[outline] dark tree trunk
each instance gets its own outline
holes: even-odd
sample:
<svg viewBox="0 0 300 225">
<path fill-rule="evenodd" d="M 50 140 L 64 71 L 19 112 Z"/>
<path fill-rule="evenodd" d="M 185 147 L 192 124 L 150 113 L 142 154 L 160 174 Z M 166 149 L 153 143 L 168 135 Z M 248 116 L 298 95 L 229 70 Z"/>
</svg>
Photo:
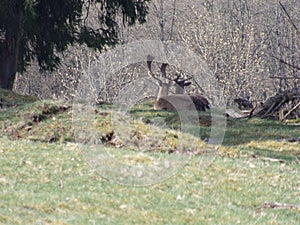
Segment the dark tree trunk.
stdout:
<svg viewBox="0 0 300 225">
<path fill-rule="evenodd" d="M 1 46 L 0 53 L 0 88 L 10 90 L 12 90 L 17 70 L 17 66 L 19 53 L 19 49 L 21 34 L 21 32 L 17 30 L 13 31 L 8 31 L 5 36 L 5 39 Z"/>
<path fill-rule="evenodd" d="M 22 9 L 13 17 L 16 19 L 11 20 L 9 24 L 5 27 L 5 38 L 2 43 L 0 41 L 0 88 L 10 90 L 12 90 L 18 68 L 18 64 L 20 44 L 21 38 L 23 34 L 23 23 L 24 15 Z M 18 8 L 18 4 L 16 7 Z"/>
</svg>

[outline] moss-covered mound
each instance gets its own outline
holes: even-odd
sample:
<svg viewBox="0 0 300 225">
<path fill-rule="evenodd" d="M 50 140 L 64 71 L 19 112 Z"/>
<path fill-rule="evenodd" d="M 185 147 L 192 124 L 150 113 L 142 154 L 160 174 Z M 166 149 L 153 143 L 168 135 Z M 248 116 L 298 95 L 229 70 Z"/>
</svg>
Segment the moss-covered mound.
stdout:
<svg viewBox="0 0 300 225">
<path fill-rule="evenodd" d="M 139 116 L 135 113 L 130 112 L 126 113 L 128 117 L 125 123 L 117 123 L 113 121 L 117 113 L 112 107 L 105 105 L 97 106 L 93 111 L 92 121 L 89 114 L 84 113 L 78 126 L 72 124 L 75 120 L 72 109 L 72 104 L 60 101 L 37 101 L 25 104 L 14 107 L 3 109 L 0 115 L 0 130 L 1 136 L 5 136 L 13 140 L 25 139 L 26 140 L 46 142 L 74 142 L 78 141 L 82 143 L 90 142 L 90 134 L 96 137 L 98 141 L 107 146 L 130 149 L 136 151 L 149 151 L 191 153 L 196 154 L 202 151 L 206 145 L 204 141 L 190 134 L 183 133 L 168 127 L 173 126 L 176 119 L 172 120 L 169 118 L 175 118 L 176 114 L 171 114 L 161 118 L 161 112 L 151 112 L 152 108 L 144 109 L 144 115 L 139 112 Z M 75 133 L 79 133 L 80 131 L 84 131 L 84 136 L 75 138 Z M 157 124 L 156 116 L 165 125 L 162 127 Z M 153 113 L 151 118 L 148 116 Z M 88 123 L 83 122 L 87 119 Z"/>
<path fill-rule="evenodd" d="M 39 99 L 33 96 L 29 96 L 21 95 L 12 91 L 6 90 L 0 88 L 0 109 L 3 108 L 15 106 L 21 105 L 25 103 L 33 102 L 38 100 Z"/>
</svg>

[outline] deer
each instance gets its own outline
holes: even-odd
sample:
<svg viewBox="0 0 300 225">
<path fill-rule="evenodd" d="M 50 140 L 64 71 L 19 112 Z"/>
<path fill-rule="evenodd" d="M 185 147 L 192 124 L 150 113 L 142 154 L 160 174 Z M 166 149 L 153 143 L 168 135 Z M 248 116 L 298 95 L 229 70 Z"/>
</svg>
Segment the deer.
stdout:
<svg viewBox="0 0 300 225">
<path fill-rule="evenodd" d="M 161 73 L 160 77 L 154 74 L 151 66 L 154 58 L 150 54 L 147 58 L 148 75 L 158 81 L 159 89 L 157 97 L 154 106 L 154 110 L 166 110 L 170 111 L 185 110 L 191 110 L 195 109 L 199 111 L 206 111 L 206 109 L 211 109 L 208 100 L 204 96 L 200 95 L 194 95 L 184 94 L 184 88 L 192 84 L 189 80 L 193 77 L 191 77 L 184 79 L 180 79 L 180 75 L 178 75 L 172 79 L 167 76 L 166 69 L 168 65 L 167 63 L 162 63 L 160 69 Z M 176 88 L 175 94 L 169 95 L 169 88 L 175 84 Z"/>
</svg>

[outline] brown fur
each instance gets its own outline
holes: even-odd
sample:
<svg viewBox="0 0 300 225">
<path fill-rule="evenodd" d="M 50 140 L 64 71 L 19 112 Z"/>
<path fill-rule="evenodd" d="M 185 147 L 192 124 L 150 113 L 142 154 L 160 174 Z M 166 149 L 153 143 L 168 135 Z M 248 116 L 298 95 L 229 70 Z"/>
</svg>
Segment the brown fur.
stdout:
<svg viewBox="0 0 300 225">
<path fill-rule="evenodd" d="M 154 106 L 154 109 L 159 110 L 168 110 L 172 111 L 181 110 L 193 110 L 195 109 L 199 111 L 205 111 L 205 110 L 210 108 L 208 100 L 203 96 L 199 95 L 193 95 L 177 94 L 173 94 L 175 95 L 166 96 L 159 98 L 156 102 Z"/>
</svg>

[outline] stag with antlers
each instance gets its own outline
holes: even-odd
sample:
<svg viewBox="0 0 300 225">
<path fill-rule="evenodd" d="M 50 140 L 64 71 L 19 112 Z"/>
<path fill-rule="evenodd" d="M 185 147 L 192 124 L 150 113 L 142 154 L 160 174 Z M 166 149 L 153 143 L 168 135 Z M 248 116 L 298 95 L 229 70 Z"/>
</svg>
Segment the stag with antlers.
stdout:
<svg viewBox="0 0 300 225">
<path fill-rule="evenodd" d="M 180 77 L 180 75 L 178 75 L 173 79 L 167 76 L 166 69 L 168 64 L 163 62 L 160 68 L 161 76 L 158 76 L 153 73 L 151 66 L 154 58 L 152 56 L 148 56 L 147 58 L 148 74 L 153 78 L 157 80 L 159 85 L 159 90 L 158 95 L 156 101 L 154 105 L 154 109 L 159 110 L 168 110 L 172 111 L 179 110 L 191 110 L 195 109 L 200 111 L 204 111 L 210 108 L 208 100 L 204 96 L 200 95 L 192 95 L 184 94 L 184 88 L 192 84 L 189 80 L 193 77 L 189 77 L 185 79 Z M 169 90 L 172 85 L 176 85 L 176 90 L 175 94 L 169 95 Z"/>
</svg>

